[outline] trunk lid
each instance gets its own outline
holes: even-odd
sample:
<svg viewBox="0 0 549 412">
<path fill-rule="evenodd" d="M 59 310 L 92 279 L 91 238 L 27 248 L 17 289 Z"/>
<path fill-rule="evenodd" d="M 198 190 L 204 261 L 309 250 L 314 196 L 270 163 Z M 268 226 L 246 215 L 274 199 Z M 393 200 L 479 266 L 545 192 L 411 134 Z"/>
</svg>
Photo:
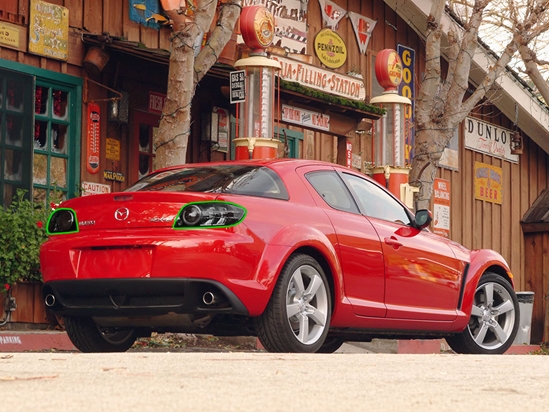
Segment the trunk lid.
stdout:
<svg viewBox="0 0 549 412">
<path fill-rule="evenodd" d="M 59 207 L 73 209 L 76 213 L 80 231 L 155 228 L 164 228 L 173 226 L 175 218 L 183 206 L 191 202 L 215 200 L 217 196 L 216 194 L 186 192 L 182 193 L 164 192 L 120 192 L 108 194 L 87 196 L 69 200 L 62 203 Z"/>
</svg>

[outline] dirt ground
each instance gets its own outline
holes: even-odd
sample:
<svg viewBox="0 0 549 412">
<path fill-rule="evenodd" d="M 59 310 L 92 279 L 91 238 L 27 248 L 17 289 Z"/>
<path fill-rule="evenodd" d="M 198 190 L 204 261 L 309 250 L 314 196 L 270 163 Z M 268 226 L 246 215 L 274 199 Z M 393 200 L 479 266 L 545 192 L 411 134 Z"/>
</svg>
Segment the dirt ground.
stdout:
<svg viewBox="0 0 549 412">
<path fill-rule="evenodd" d="M 217 337 L 209 335 L 200 335 L 171 333 L 159 334 L 153 333 L 150 338 L 142 338 L 138 339 L 130 350 L 135 352 L 142 351 L 150 352 L 155 350 L 162 351 L 199 351 L 203 352 L 208 351 L 216 352 L 223 351 L 227 352 L 250 351 L 262 351 L 258 348 L 256 338 L 250 337 Z"/>
</svg>

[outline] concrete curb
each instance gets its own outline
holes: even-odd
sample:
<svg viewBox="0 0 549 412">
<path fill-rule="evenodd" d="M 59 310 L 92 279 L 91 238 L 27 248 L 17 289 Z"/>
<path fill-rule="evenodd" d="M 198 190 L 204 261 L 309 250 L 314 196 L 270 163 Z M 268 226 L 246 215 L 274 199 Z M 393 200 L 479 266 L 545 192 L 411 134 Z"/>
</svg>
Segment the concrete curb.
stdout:
<svg viewBox="0 0 549 412">
<path fill-rule="evenodd" d="M 14 331 L 0 331 L 0 352 L 52 351 L 77 351 L 65 332 L 63 331 L 45 331 L 41 330 L 31 331 Z M 446 353 L 451 351 L 444 340 L 385 340 L 375 339 L 371 342 L 365 343 L 352 342 L 351 344 L 358 349 L 352 353 L 386 353 L 409 354 L 427 354 Z M 514 345 L 505 354 L 529 354 L 533 352 L 541 350 L 540 345 Z M 258 348 L 262 348 L 256 339 L 257 338 L 249 337 L 245 339 L 255 340 Z"/>
<path fill-rule="evenodd" d="M 52 350 L 59 351 L 77 351 L 65 332 L 61 331 L 0 331 L 0 352 L 46 351 Z"/>
</svg>

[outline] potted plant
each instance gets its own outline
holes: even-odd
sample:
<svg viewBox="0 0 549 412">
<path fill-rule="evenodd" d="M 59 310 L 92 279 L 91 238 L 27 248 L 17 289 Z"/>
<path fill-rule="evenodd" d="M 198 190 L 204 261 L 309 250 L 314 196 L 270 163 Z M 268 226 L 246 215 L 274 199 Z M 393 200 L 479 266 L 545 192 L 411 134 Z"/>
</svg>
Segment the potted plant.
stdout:
<svg viewBox="0 0 549 412">
<path fill-rule="evenodd" d="M 10 206 L 6 208 L 0 208 L 0 293 L 7 297 L 15 297 L 17 308 L 12 316 L 12 321 L 46 323 L 45 309 L 41 301 L 41 277 L 39 267 L 39 250 L 41 245 L 47 238 L 45 228 L 50 210 L 46 205 L 36 204 L 26 198 L 26 191 L 19 189 Z M 0 313 L 0 321 L 5 318 L 7 314 Z M 1 298 L 0 303 L 6 300 Z"/>
</svg>

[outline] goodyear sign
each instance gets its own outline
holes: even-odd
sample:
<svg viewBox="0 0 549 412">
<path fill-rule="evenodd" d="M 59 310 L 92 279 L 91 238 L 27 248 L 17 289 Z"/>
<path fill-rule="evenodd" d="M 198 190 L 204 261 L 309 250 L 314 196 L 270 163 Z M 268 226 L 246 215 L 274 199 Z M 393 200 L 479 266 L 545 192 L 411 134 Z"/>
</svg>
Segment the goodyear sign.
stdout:
<svg viewBox="0 0 549 412">
<path fill-rule="evenodd" d="M 406 149 L 405 158 L 407 164 L 411 164 L 411 159 L 413 158 L 414 136 L 414 119 L 415 97 L 415 85 L 414 87 L 415 73 L 414 69 L 415 63 L 415 50 L 399 44 L 397 47 L 397 52 L 400 57 L 403 70 L 402 71 L 402 80 L 398 88 L 399 94 L 410 99 L 412 104 L 406 108 L 405 116 L 406 118 L 406 124 L 411 125 L 407 131 L 406 129 L 405 140 Z"/>
</svg>

